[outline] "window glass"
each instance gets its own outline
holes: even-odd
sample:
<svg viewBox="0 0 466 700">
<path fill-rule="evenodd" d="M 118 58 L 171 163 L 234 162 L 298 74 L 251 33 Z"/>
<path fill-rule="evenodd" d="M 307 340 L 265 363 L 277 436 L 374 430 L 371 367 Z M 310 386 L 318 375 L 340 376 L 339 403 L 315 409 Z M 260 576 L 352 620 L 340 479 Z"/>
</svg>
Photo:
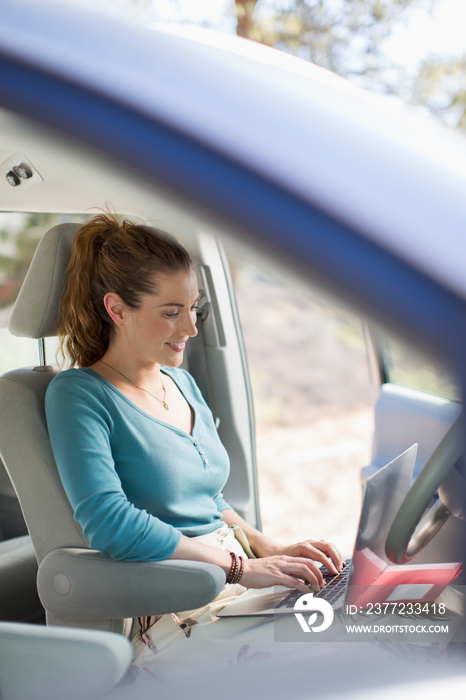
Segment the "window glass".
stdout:
<svg viewBox="0 0 466 700">
<path fill-rule="evenodd" d="M 72 221 L 80 222 L 86 220 L 89 215 L 73 215 L 9 213 L 0 213 L 0 373 L 19 367 L 39 364 L 38 341 L 29 339 L 13 337 L 8 330 L 8 322 L 14 303 L 27 271 L 40 238 L 48 229 L 57 224 Z M 53 364 L 55 360 L 56 348 L 56 339 L 46 339 L 46 355 L 48 363 Z"/>
<path fill-rule="evenodd" d="M 361 469 L 370 463 L 373 432 L 373 411 L 378 385 L 371 382 L 362 325 L 358 317 L 334 305 L 291 273 L 274 266 L 261 256 L 233 254 L 229 253 L 251 379 L 255 410 L 259 491 L 263 531 L 277 541 L 290 542 L 305 538 L 324 538 L 334 542 L 345 552 L 352 550 L 360 511 L 361 495 Z"/>
<path fill-rule="evenodd" d="M 432 393 L 449 399 L 460 400 L 460 394 L 459 383 L 452 373 L 440 364 L 423 355 L 416 349 L 397 338 L 377 331 L 378 343 L 380 347 L 384 373 L 387 382 L 426 392 Z"/>
</svg>

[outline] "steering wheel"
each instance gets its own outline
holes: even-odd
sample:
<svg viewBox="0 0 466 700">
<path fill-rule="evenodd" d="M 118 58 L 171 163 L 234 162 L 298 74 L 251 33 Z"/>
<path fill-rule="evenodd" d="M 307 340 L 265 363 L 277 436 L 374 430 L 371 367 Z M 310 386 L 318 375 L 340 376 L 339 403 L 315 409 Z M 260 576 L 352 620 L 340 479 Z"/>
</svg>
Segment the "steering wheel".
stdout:
<svg viewBox="0 0 466 700">
<path fill-rule="evenodd" d="M 462 454 L 464 421 L 461 414 L 439 444 L 412 485 L 397 513 L 386 539 L 385 552 L 390 561 L 396 564 L 405 564 L 430 542 L 450 516 L 450 512 L 439 498 L 429 509 L 426 514 L 422 517 L 438 489 Z"/>
</svg>

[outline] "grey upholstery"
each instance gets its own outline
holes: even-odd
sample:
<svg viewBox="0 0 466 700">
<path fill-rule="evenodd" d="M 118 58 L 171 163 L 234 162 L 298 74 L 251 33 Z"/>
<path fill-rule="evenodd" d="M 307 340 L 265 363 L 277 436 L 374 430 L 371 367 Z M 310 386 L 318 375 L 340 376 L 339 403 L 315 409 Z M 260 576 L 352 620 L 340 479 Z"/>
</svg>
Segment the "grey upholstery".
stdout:
<svg viewBox="0 0 466 700">
<path fill-rule="evenodd" d="M 34 622 L 41 621 L 44 616 L 44 611 L 39 599 L 36 588 L 37 562 L 31 541 L 28 535 L 9 539 L 0 543 L 0 620 L 19 622 Z"/>
<path fill-rule="evenodd" d="M 64 700 L 94 700 L 114 688 L 127 672 L 131 662 L 132 652 L 130 643 L 122 637 L 111 633 L 86 630 L 69 630 L 61 628 L 49 628 L 26 624 L 0 623 L 0 697 L 4 700 Z"/>
<path fill-rule="evenodd" d="M 69 223 L 56 226 L 49 230 L 42 239 L 37 249 L 19 294 L 9 321 L 9 330 L 15 336 L 39 339 L 56 335 L 61 296 L 66 277 L 66 270 L 70 259 L 73 239 L 76 232 L 79 228 L 78 224 Z"/>
<path fill-rule="evenodd" d="M 38 598 L 36 585 L 37 561 L 33 545 L 29 539 L 15 537 L 27 531 L 14 489 L 2 464 L 0 474 L 0 485 L 2 516 L 0 524 L 2 538 L 15 538 L 10 541 L 0 542 L 0 590 L 2 594 L 0 602 L 0 619 L 22 621 L 39 619 L 43 614 L 43 609 Z M 10 320 L 10 330 L 15 335 L 36 338 L 46 337 L 54 334 L 56 330 L 59 297 L 71 252 L 72 240 L 79 225 L 70 224 L 50 229 L 37 255 L 41 257 L 37 264 L 31 265 L 23 290 L 19 296 Z M 42 406 L 44 392 L 54 372 L 49 368 L 39 375 L 31 370 L 25 371 L 17 381 L 29 383 L 28 377 L 32 377 L 31 385 L 39 390 L 39 398 L 35 393 L 35 389 L 18 393 L 19 420 L 9 412 L 10 394 L 16 394 L 17 382 L 13 379 L 3 385 L 3 405 L 0 409 L 2 434 L 7 436 L 1 443 L 6 456 L 18 449 L 19 441 L 31 431 L 31 405 L 39 412 L 44 448 L 48 443 Z M 52 519 L 48 532 L 61 521 L 60 515 L 49 514 L 46 508 L 39 510 L 31 505 L 42 495 L 47 500 L 47 493 L 43 479 L 52 488 L 45 470 L 34 466 L 38 457 L 33 446 L 23 446 L 21 458 L 13 461 L 9 457 L 10 467 L 14 469 L 16 464 L 28 462 L 32 470 L 26 472 L 22 469 L 14 475 L 14 482 L 22 493 L 22 500 L 27 510 L 36 550 L 41 557 L 54 543 L 54 539 L 49 539 L 44 549 L 41 539 L 42 525 L 44 520 Z M 76 526 L 71 523 L 72 537 L 70 541 L 83 543 L 82 533 L 76 532 Z M 70 511 L 66 496 L 60 502 L 60 508 Z"/>
<path fill-rule="evenodd" d="M 47 623 L 87 627 L 124 633 L 128 628 L 125 618 L 189 609 L 205 604 L 214 598 L 224 585 L 224 572 L 217 566 L 201 563 L 172 561 L 140 563 L 118 562 L 88 549 L 88 543 L 77 523 L 59 477 L 48 438 L 44 407 L 44 396 L 49 383 L 58 371 L 50 367 L 37 367 L 11 371 L 0 378 L 0 453 L 15 489 L 33 542 L 39 564 L 38 591 L 47 613 Z M 72 241 L 77 225 L 68 224 L 52 228 L 41 240 L 18 298 L 10 323 L 12 333 L 30 337 L 50 336 L 56 331 L 57 317 Z"/>
<path fill-rule="evenodd" d="M 30 538 L 27 534 L 27 529 L 15 491 L 2 462 L 0 461 L 0 620 L 20 622 L 38 621 L 44 618 L 44 611 L 37 594 L 36 579 L 38 567 L 34 549 Z"/>
<path fill-rule="evenodd" d="M 73 518 L 72 510 L 59 478 L 48 437 L 44 407 L 44 396 L 49 383 L 57 372 L 51 367 L 34 369 L 14 370 L 3 375 L 0 379 L 0 448 L 2 457 L 16 490 L 39 562 L 50 551 L 61 546 L 86 547 L 88 543 L 80 528 Z"/>
<path fill-rule="evenodd" d="M 22 536 L 27 534 L 27 528 L 13 487 L 3 464 L 0 459 L 0 541 Z"/>
</svg>

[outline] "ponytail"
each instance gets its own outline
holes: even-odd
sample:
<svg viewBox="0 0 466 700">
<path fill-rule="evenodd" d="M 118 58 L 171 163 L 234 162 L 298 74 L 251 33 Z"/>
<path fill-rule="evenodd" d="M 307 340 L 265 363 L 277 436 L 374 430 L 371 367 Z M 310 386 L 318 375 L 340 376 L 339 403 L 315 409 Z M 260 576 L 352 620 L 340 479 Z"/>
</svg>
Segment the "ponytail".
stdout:
<svg viewBox="0 0 466 700">
<path fill-rule="evenodd" d="M 170 235 L 157 229 L 127 221 L 119 222 L 116 215 L 106 213 L 97 215 L 79 229 L 75 236 L 68 272 L 68 278 L 62 299 L 59 329 L 60 350 L 63 357 L 68 357 L 72 366 L 86 367 L 95 363 L 104 355 L 108 347 L 114 325 L 104 306 L 104 296 L 110 292 L 117 293 L 129 308 L 136 309 L 140 307 L 142 294 L 156 293 L 156 273 L 171 274 L 182 271 L 189 271 L 192 267 L 192 262 L 186 250 Z"/>
</svg>

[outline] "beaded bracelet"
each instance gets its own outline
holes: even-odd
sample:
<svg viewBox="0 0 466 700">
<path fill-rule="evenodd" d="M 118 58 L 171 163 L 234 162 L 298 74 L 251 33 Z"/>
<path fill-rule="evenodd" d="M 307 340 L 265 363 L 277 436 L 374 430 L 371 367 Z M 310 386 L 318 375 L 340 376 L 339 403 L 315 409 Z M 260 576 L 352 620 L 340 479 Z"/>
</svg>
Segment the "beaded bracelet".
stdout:
<svg viewBox="0 0 466 700">
<path fill-rule="evenodd" d="M 239 554 L 240 564 L 240 569 L 237 577 L 235 581 L 235 583 L 238 583 L 243 575 L 245 563 L 245 558 L 240 555 Z"/>
<path fill-rule="evenodd" d="M 229 552 L 230 555 L 232 560 L 231 566 L 229 572 L 227 576 L 226 583 L 230 584 L 231 583 L 232 583 L 238 572 L 238 559 L 235 553 L 233 552 Z"/>
<path fill-rule="evenodd" d="M 226 583 L 231 584 L 238 583 L 242 576 L 244 571 L 244 566 L 245 562 L 243 557 L 234 553 L 235 552 L 230 552 L 232 563 L 229 572 L 227 576 Z"/>
</svg>

